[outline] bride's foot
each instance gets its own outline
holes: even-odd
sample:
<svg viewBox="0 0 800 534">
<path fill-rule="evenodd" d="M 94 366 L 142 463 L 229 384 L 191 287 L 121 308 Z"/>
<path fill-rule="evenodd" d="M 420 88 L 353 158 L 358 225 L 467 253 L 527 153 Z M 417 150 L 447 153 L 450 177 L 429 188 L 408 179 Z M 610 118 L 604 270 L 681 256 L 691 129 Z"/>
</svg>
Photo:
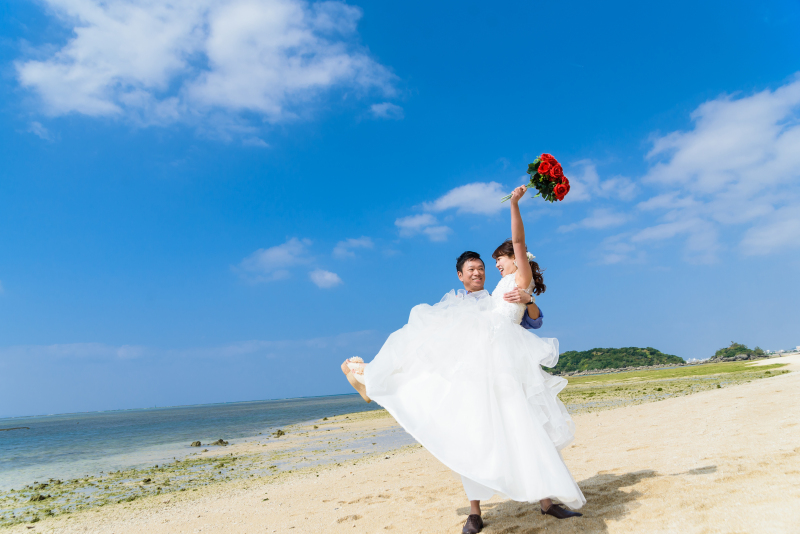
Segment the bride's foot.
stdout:
<svg viewBox="0 0 800 534">
<path fill-rule="evenodd" d="M 364 369 L 365 365 L 360 357 L 351 357 L 342 364 L 341 368 L 351 386 L 358 392 L 367 403 L 371 403 L 371 399 L 367 396 L 366 388 L 363 379 Z"/>
</svg>

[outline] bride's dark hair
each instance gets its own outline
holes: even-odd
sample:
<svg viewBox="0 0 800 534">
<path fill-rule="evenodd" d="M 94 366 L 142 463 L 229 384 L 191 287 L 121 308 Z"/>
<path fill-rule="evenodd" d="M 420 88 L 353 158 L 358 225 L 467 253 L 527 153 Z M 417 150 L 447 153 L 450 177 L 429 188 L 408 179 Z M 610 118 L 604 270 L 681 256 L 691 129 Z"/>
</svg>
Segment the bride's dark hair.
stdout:
<svg viewBox="0 0 800 534">
<path fill-rule="evenodd" d="M 533 261 L 529 261 L 530 266 L 533 274 L 534 287 L 533 291 L 537 296 L 546 291 L 546 286 L 543 281 L 543 275 L 537 262 Z M 491 258 L 496 259 L 502 256 L 506 256 L 510 258 L 515 258 L 513 243 L 511 239 L 506 239 L 493 253 Z"/>
</svg>

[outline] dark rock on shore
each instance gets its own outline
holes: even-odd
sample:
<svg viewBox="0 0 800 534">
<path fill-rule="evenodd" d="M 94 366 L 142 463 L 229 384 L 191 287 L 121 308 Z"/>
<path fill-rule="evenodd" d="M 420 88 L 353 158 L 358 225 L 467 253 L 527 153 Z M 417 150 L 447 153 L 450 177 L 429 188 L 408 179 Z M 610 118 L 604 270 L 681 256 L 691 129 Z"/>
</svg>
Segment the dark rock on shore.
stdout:
<svg viewBox="0 0 800 534">
<path fill-rule="evenodd" d="M 552 373 L 561 376 L 582 376 L 598 374 L 603 374 L 625 372 L 633 371 L 650 370 L 665 368 L 680 367 L 694 364 L 684 363 L 678 364 L 667 364 L 648 366 L 637 366 L 614 368 L 595 369 L 582 371 L 576 371 L 561 373 Z"/>
<path fill-rule="evenodd" d="M 201 446 L 201 442 L 199 441 L 193 441 L 190 446 L 193 447 L 199 447 Z"/>
<path fill-rule="evenodd" d="M 276 437 L 280 437 L 286 434 L 283 430 L 279 429 L 277 431 L 272 434 Z"/>
<path fill-rule="evenodd" d="M 216 441 L 209 444 L 209 445 L 226 446 L 229 444 L 228 441 L 224 441 L 223 439 L 220 439 Z"/>
<path fill-rule="evenodd" d="M 29 500 L 29 502 L 37 502 L 45 500 L 51 496 L 49 495 L 34 494 Z"/>
<path fill-rule="evenodd" d="M 733 356 L 729 356 L 719 357 L 709 360 L 715 363 L 723 362 L 742 361 L 760 359 L 764 358 L 764 356 L 760 356 L 756 354 L 752 353 L 741 353 Z"/>
</svg>

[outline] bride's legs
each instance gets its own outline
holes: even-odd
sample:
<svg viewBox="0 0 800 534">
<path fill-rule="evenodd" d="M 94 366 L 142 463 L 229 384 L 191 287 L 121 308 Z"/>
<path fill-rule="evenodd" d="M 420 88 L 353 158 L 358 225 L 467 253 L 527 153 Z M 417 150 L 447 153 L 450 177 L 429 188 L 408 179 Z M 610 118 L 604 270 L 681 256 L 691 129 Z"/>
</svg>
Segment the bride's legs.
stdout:
<svg viewBox="0 0 800 534">
<path fill-rule="evenodd" d="M 348 381 L 351 385 L 362 397 L 368 404 L 372 401 L 367 395 L 363 376 L 366 365 L 361 358 L 354 357 L 344 361 L 341 367 L 342 371 L 346 376 Z"/>
<path fill-rule="evenodd" d="M 542 510 L 547 511 L 550 507 L 552 504 L 552 500 L 548 498 L 549 499 L 546 499 L 540 500 L 540 505 Z"/>
</svg>

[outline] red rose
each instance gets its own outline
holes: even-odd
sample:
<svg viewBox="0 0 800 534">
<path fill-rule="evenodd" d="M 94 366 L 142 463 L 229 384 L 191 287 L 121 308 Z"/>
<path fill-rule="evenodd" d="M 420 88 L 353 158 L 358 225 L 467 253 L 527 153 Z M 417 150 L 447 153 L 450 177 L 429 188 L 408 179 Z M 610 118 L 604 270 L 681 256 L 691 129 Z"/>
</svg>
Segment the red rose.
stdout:
<svg viewBox="0 0 800 534">
<path fill-rule="evenodd" d="M 547 161 L 551 166 L 556 164 L 557 162 L 555 158 L 550 154 L 545 153 L 540 156 L 541 161 Z"/>
<path fill-rule="evenodd" d="M 550 174 L 553 178 L 559 180 L 564 177 L 563 170 L 561 164 L 557 163 L 551 167 Z"/>
<path fill-rule="evenodd" d="M 567 190 L 569 191 L 570 187 L 569 181 L 567 177 L 565 176 L 561 179 L 561 183 L 567 186 Z"/>
<path fill-rule="evenodd" d="M 554 193 L 556 196 L 557 200 L 561 201 L 566 195 L 568 191 L 567 186 L 563 184 L 557 184 L 554 189 Z"/>
<path fill-rule="evenodd" d="M 551 163 L 545 160 L 544 160 L 540 162 L 537 172 L 540 174 L 544 175 L 548 173 L 551 169 Z"/>
</svg>

